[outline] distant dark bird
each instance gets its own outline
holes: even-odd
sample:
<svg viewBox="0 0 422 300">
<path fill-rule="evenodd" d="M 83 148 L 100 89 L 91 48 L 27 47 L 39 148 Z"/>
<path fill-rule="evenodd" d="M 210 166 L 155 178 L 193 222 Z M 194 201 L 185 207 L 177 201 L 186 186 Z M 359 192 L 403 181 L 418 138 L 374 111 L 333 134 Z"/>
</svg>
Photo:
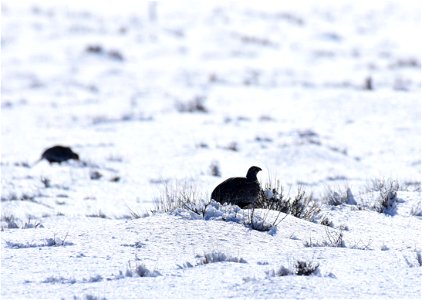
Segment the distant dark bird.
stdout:
<svg viewBox="0 0 422 300">
<path fill-rule="evenodd" d="M 222 204 L 226 203 L 233 204 L 237 205 L 242 208 L 255 204 L 261 191 L 261 188 L 257 178 L 257 173 L 263 169 L 255 166 L 251 166 L 248 171 L 246 177 L 235 177 L 229 178 L 218 185 L 213 191 L 210 198 Z"/>
<path fill-rule="evenodd" d="M 70 159 L 79 160 L 79 155 L 73 152 L 71 148 L 69 147 L 57 145 L 47 149 L 42 153 L 41 157 L 36 163 L 42 160 L 42 159 L 46 159 L 49 163 L 61 163 Z"/>
</svg>

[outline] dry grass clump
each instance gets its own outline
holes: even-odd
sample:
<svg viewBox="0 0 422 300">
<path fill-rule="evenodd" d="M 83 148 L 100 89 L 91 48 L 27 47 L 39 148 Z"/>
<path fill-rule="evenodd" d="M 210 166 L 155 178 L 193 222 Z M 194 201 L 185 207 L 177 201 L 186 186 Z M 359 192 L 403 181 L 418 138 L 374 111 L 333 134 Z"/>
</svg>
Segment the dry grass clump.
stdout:
<svg viewBox="0 0 422 300">
<path fill-rule="evenodd" d="M 186 183 L 181 184 L 177 183 L 173 185 L 166 183 L 164 187 L 164 190 L 159 198 L 155 199 L 154 208 L 153 212 L 171 212 L 178 208 L 186 209 L 195 213 L 201 216 L 204 216 L 206 209 L 210 202 L 210 200 L 203 200 L 208 198 L 205 198 L 200 194 L 196 188 Z"/>
<path fill-rule="evenodd" d="M 207 253 L 202 256 L 197 256 L 198 258 L 198 265 L 209 264 L 211 263 L 224 262 L 248 263 L 243 258 L 233 257 L 224 253 L 220 251 L 212 251 L 214 252 Z"/>
</svg>

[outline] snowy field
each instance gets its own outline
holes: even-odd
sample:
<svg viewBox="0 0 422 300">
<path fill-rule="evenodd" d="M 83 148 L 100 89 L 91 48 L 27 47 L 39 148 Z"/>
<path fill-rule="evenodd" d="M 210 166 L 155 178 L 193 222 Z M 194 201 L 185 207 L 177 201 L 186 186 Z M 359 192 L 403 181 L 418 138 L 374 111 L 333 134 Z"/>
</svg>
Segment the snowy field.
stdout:
<svg viewBox="0 0 422 300">
<path fill-rule="evenodd" d="M 1 298 L 96 299 L 177 298 L 421 298 L 422 275 L 421 120 L 421 9 L 419 1 L 316 1 L 272 2 L 208 1 L 143 2 L 119 1 L 110 5 L 92 1 L 22 1 L 2 0 L 1 73 Z M 211 203 L 201 216 L 184 207 L 152 213 L 167 186 L 174 193 L 195 189 L 195 200 L 208 200 L 213 188 L 227 177 L 244 176 L 252 164 L 264 169 L 257 175 L 262 185 L 278 181 L 293 198 L 299 185 L 314 198 L 321 211 L 309 220 L 283 214 L 269 231 L 254 230 L 247 221 L 263 219 L 271 224 L 277 212 L 264 210 L 251 211 Z M 45 149 L 57 144 L 70 146 L 82 159 L 54 165 L 44 161 L 34 164 Z M 379 210 L 379 200 L 385 195 L 382 182 L 392 189 L 390 207 Z M 298 261 L 317 267 L 309 276 L 299 274 Z"/>
</svg>

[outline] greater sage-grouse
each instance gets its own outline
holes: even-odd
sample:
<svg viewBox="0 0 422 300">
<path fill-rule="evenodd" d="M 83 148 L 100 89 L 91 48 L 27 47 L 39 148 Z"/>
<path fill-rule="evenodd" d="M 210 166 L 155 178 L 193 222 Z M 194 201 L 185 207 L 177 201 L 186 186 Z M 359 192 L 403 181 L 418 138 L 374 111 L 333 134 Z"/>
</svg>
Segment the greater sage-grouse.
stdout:
<svg viewBox="0 0 422 300">
<path fill-rule="evenodd" d="M 246 177 L 235 177 L 229 178 L 218 185 L 213 191 L 210 198 L 222 204 L 226 203 L 233 204 L 237 205 L 242 208 L 255 204 L 261 191 L 260 185 L 257 179 L 257 173 L 263 169 L 255 166 L 251 166 L 248 171 Z"/>
<path fill-rule="evenodd" d="M 50 163 L 61 163 L 68 160 L 72 159 L 79 160 L 79 155 L 73 152 L 71 148 L 69 147 L 57 145 L 47 149 L 43 152 L 41 157 L 40 160 L 45 159 Z"/>
</svg>

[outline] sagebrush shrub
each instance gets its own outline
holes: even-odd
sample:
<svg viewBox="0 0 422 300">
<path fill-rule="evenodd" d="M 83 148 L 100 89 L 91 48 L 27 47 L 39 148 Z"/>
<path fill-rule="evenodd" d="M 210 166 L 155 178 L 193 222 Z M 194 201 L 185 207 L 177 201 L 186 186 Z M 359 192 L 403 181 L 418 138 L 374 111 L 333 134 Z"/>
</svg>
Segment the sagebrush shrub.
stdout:
<svg viewBox="0 0 422 300">
<path fill-rule="evenodd" d="M 375 202 L 370 205 L 370 208 L 380 213 L 392 214 L 395 211 L 397 203 L 397 193 L 400 188 L 398 181 L 394 180 L 377 179 L 370 181 L 367 187 L 367 192 L 375 192 L 379 195 L 376 197 Z"/>
<path fill-rule="evenodd" d="M 178 112 L 185 113 L 207 113 L 208 109 L 205 105 L 205 97 L 199 96 L 195 96 L 192 100 L 184 102 L 177 101 L 175 105 Z"/>
<path fill-rule="evenodd" d="M 295 274 L 301 276 L 307 276 L 311 275 L 317 271 L 319 267 L 319 263 L 316 263 L 304 261 L 297 261 L 295 265 Z"/>
<path fill-rule="evenodd" d="M 255 208 L 263 208 L 277 211 L 292 215 L 298 218 L 310 221 L 314 221 L 319 214 L 321 210 L 320 204 L 313 198 L 312 194 L 308 194 L 300 187 L 298 188 L 297 193 L 293 197 L 286 195 L 283 186 L 277 180 L 275 184 L 270 182 L 266 183 L 263 191 L 256 204 Z"/>
<path fill-rule="evenodd" d="M 129 261 L 129 265 L 127 269 L 126 268 L 125 276 L 128 277 L 136 277 L 134 276 L 142 277 L 154 277 L 161 276 L 161 273 L 155 270 L 153 271 L 149 270 L 144 264 L 136 264 L 133 268 L 130 263 Z"/>
<path fill-rule="evenodd" d="M 0 219 L 5 222 L 6 222 L 8 230 L 9 229 L 16 229 L 20 227 L 17 225 L 17 221 L 19 221 L 12 215 L 8 216 L 4 216 Z"/>
<path fill-rule="evenodd" d="M 334 189 L 330 187 L 326 187 L 325 193 L 323 194 L 322 198 L 322 202 L 323 202 L 329 205 L 336 206 L 344 204 L 356 204 L 356 202 L 352 193 L 351 189 L 348 187 Z"/>
<path fill-rule="evenodd" d="M 265 272 L 270 276 L 285 276 L 292 275 L 305 276 L 309 276 L 318 272 L 319 267 L 319 263 L 298 260 L 294 263 L 293 268 L 287 268 L 283 266 L 282 266 L 276 271 L 272 270 L 272 271 Z"/>
</svg>

